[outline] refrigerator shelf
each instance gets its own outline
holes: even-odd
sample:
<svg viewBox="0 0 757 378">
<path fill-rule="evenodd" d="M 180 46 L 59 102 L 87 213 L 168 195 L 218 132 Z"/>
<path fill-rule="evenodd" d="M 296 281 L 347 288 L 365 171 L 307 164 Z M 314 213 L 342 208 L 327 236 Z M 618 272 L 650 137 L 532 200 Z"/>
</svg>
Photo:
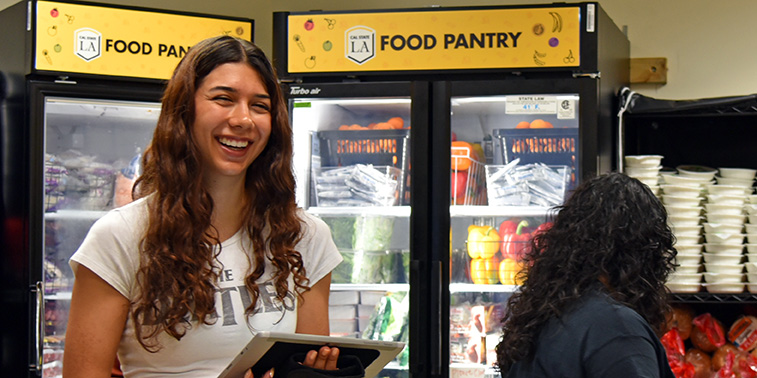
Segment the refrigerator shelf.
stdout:
<svg viewBox="0 0 757 378">
<path fill-rule="evenodd" d="M 398 292 L 409 291 L 409 284 L 331 284 L 331 291 L 379 291 Z"/>
<path fill-rule="evenodd" d="M 512 216 L 544 216 L 550 211 L 550 207 L 532 206 L 450 206 L 450 217 L 480 217 L 485 216 L 494 217 L 503 216 L 507 217 Z"/>
<path fill-rule="evenodd" d="M 98 219 L 105 215 L 108 211 L 82 210 L 57 210 L 59 211 L 45 213 L 44 217 L 47 220 L 91 220 L 93 221 Z"/>
<path fill-rule="evenodd" d="M 310 207 L 306 210 L 311 214 L 319 216 L 337 216 L 374 215 L 390 217 L 410 217 L 411 210 L 411 206 L 385 206 L 383 207 Z"/>
<path fill-rule="evenodd" d="M 463 293 L 467 292 L 484 293 L 490 293 L 494 292 L 505 293 L 511 293 L 517 290 L 518 286 L 514 285 L 506 285 L 494 284 L 490 285 L 480 284 L 472 284 L 450 283 L 449 288 L 451 293 Z"/>
<path fill-rule="evenodd" d="M 68 291 L 64 291 L 66 292 L 57 292 L 53 294 L 46 294 L 44 298 L 47 300 L 70 301 L 72 297 L 72 292 Z"/>
</svg>

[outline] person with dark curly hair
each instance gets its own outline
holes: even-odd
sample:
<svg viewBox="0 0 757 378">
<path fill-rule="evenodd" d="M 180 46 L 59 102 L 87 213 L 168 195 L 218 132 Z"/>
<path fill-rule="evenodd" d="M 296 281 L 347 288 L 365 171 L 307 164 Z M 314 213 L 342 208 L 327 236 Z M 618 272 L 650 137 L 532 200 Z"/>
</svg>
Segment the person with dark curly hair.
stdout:
<svg viewBox="0 0 757 378">
<path fill-rule="evenodd" d="M 579 185 L 565 203 L 550 214 L 552 226 L 532 238 L 530 251 L 524 256 L 523 285 L 508 300 L 507 313 L 503 320 L 503 336 L 496 348 L 497 364 L 503 378 L 534 377 L 674 377 L 659 337 L 665 332 L 666 315 L 670 309 L 667 299 L 666 279 L 675 267 L 674 236 L 668 224 L 665 208 L 646 185 L 621 173 L 608 173 L 588 180 Z"/>
<path fill-rule="evenodd" d="M 163 377 L 171 374 L 186 377 L 216 377 L 259 330 L 329 335 L 328 306 L 331 272 L 342 260 L 325 223 L 297 208 L 294 191 L 292 132 L 288 122 L 287 108 L 275 73 L 266 55 L 251 42 L 227 36 L 206 39 L 192 47 L 179 63 L 165 89 L 161 111 L 153 137 L 142 159 L 143 173 L 134 185 L 133 202 L 109 212 L 95 223 L 70 262 L 76 276 L 72 296 L 64 357 L 64 377 L 109 377 L 116 356 L 126 377 Z M 304 364 L 318 368 L 335 369 L 339 349 L 326 347 L 310 353 Z"/>
</svg>

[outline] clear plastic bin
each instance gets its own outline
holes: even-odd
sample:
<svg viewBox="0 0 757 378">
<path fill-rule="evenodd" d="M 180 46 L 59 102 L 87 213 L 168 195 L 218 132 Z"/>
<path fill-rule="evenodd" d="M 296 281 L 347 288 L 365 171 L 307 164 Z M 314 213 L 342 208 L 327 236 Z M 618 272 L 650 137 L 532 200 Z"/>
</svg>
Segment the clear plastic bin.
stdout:
<svg viewBox="0 0 757 378">
<path fill-rule="evenodd" d="M 377 166 L 360 164 L 341 167 L 331 167 L 313 168 L 313 182 L 315 189 L 317 206 L 395 206 L 399 204 L 402 196 L 401 169 L 389 166 Z"/>
<path fill-rule="evenodd" d="M 522 165 L 518 165 L 519 160 L 517 159 L 507 165 L 486 165 L 487 193 L 489 206 L 536 206 L 551 207 L 562 204 L 564 200 L 567 186 L 570 179 L 570 167 L 562 165 L 556 166 L 550 166 L 538 163 Z"/>
</svg>

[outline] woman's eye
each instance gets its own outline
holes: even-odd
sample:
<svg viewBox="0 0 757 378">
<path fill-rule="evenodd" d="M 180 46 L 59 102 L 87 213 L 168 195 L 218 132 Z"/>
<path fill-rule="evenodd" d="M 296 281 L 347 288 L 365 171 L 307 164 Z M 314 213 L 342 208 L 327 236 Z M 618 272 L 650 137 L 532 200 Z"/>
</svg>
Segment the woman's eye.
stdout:
<svg viewBox="0 0 757 378">
<path fill-rule="evenodd" d="M 225 102 L 229 102 L 233 100 L 227 96 L 217 96 L 213 98 L 214 101 Z"/>
<path fill-rule="evenodd" d="M 259 104 L 253 104 L 252 107 L 257 110 L 259 111 L 266 112 L 270 111 L 270 107 L 266 104 L 262 103 L 257 103 Z"/>
</svg>

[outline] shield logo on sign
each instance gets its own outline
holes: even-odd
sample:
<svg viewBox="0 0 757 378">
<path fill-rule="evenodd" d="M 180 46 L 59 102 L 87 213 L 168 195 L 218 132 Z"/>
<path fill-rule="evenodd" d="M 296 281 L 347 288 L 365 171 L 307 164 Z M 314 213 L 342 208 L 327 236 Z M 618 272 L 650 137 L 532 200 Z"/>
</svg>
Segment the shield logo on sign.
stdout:
<svg viewBox="0 0 757 378">
<path fill-rule="evenodd" d="M 74 36 L 75 39 L 74 44 L 74 54 L 86 61 L 90 61 L 97 58 L 101 55 L 101 40 L 102 38 L 101 33 L 96 30 L 89 28 L 83 28 L 75 31 Z"/>
<path fill-rule="evenodd" d="M 375 31 L 372 29 L 365 26 L 356 26 L 349 29 L 345 33 L 345 57 L 360 65 L 375 57 Z"/>
</svg>

